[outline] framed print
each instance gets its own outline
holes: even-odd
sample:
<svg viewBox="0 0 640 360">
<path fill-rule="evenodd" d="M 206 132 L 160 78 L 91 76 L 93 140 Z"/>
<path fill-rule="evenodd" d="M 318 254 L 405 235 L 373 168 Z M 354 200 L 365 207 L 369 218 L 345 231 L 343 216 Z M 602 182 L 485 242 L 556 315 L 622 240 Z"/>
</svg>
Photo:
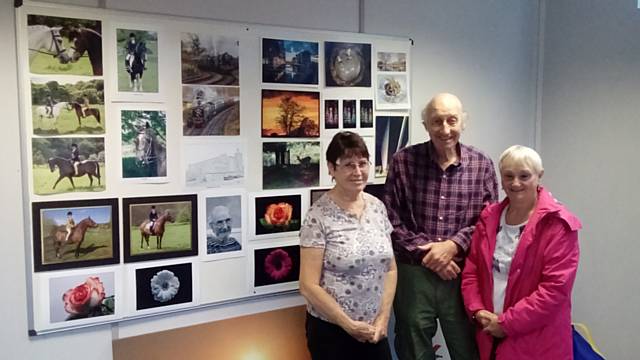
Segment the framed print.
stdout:
<svg viewBox="0 0 640 360">
<path fill-rule="evenodd" d="M 255 247 L 253 250 L 253 285 L 254 293 L 266 293 L 297 289 L 298 287 L 300 263 L 300 246 L 297 244 L 285 244 L 278 246 L 271 245 L 264 247 Z"/>
<path fill-rule="evenodd" d="M 118 199 L 110 199 L 82 200 L 47 202 L 32 202 L 32 208 L 34 272 L 85 267 L 120 263 L 120 257 L 119 248 Z"/>
<path fill-rule="evenodd" d="M 227 189 L 225 190 L 210 190 L 199 193 L 200 219 L 201 258 L 206 261 L 232 257 L 244 256 L 244 251 L 246 239 L 246 202 L 244 191 L 240 190 Z"/>
<path fill-rule="evenodd" d="M 262 38 L 262 83 L 277 83 L 303 85 L 318 85 L 318 69 L 319 47 L 317 42 Z"/>
<path fill-rule="evenodd" d="M 256 239 L 292 236 L 297 236 L 302 222 L 303 210 L 302 196 L 300 193 L 268 192 L 270 193 L 257 194 L 252 198 L 253 228 L 253 233 Z"/>
<path fill-rule="evenodd" d="M 46 77 L 31 77 L 31 90 L 32 122 L 33 134 L 42 136 L 83 134 L 105 134 L 105 126 L 104 80 L 100 79 L 89 79 L 81 77 L 59 77 L 54 78 Z"/>
<path fill-rule="evenodd" d="M 57 194 L 69 192 L 94 192 L 105 191 L 105 143 L 102 137 L 63 137 L 58 138 L 32 138 L 32 160 L 33 190 L 35 194 L 42 195 Z"/>
<path fill-rule="evenodd" d="M 55 74 L 99 76 L 103 76 L 102 31 L 102 21 L 40 15 L 27 15 L 29 46 L 29 68 L 31 73 L 38 74 Z"/>
<path fill-rule="evenodd" d="M 320 141 L 293 141 L 289 142 L 265 142 L 262 144 L 263 152 L 262 156 L 263 162 L 262 170 L 263 180 L 263 189 L 279 189 L 318 186 L 319 182 L 320 146 Z"/>
<path fill-rule="evenodd" d="M 261 126 L 262 137 L 316 138 L 320 136 L 320 93 L 309 91 L 269 90 L 262 89 L 262 128 Z"/>
<path fill-rule="evenodd" d="M 371 44 L 353 43 L 331 42 L 326 41 L 325 43 L 325 83 L 327 87 L 371 87 Z"/>
<path fill-rule="evenodd" d="M 375 177 L 387 177 L 388 168 L 391 163 L 393 155 L 399 150 L 407 146 L 409 136 L 408 132 L 409 128 L 409 116 L 376 116 L 375 151 Z"/>
<path fill-rule="evenodd" d="M 195 271 L 197 268 L 190 262 L 177 263 L 173 262 L 151 266 L 136 266 L 128 276 L 133 276 L 133 286 L 135 289 L 135 309 L 131 309 L 136 313 L 154 313 L 166 311 L 171 309 L 187 307 L 193 305 L 196 301 L 195 287 L 197 275 Z"/>
<path fill-rule="evenodd" d="M 310 206 L 311 206 L 321 197 L 330 190 L 333 188 L 329 187 L 326 187 L 328 188 L 314 188 L 310 189 Z"/>
<path fill-rule="evenodd" d="M 175 195 L 173 196 L 141 197 L 137 198 L 123 198 L 123 213 L 124 259 L 125 263 L 158 259 L 164 259 L 196 255 L 198 251 L 197 231 L 197 195 Z"/>
</svg>

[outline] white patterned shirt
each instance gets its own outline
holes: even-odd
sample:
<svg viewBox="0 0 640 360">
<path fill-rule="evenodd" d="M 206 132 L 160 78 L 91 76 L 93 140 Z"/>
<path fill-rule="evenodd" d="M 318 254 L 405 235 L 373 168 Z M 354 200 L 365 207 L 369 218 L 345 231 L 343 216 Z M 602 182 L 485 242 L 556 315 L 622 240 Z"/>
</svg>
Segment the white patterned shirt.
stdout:
<svg viewBox="0 0 640 360">
<path fill-rule="evenodd" d="M 362 193 L 365 201 L 365 207 L 360 219 L 342 209 L 326 194 L 316 201 L 308 211 L 300 232 L 301 247 L 324 248 L 323 265 L 320 281 L 320 286 L 333 297 L 347 315 L 354 320 L 372 323 L 378 314 L 382 300 L 385 274 L 389 271 L 393 253 L 390 236 L 393 229 L 389 221 L 384 204 L 370 194 Z M 310 314 L 328 322 L 309 303 L 307 309 Z"/>
</svg>

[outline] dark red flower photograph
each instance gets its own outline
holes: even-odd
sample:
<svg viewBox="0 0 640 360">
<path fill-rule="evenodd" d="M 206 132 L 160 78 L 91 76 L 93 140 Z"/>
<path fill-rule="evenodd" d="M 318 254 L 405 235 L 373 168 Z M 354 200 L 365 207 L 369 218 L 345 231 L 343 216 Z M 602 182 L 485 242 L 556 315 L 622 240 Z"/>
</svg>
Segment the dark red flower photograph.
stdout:
<svg viewBox="0 0 640 360">
<path fill-rule="evenodd" d="M 255 287 L 293 282 L 298 281 L 299 277 L 300 254 L 298 245 L 275 247 L 254 250 L 254 285 Z"/>
</svg>

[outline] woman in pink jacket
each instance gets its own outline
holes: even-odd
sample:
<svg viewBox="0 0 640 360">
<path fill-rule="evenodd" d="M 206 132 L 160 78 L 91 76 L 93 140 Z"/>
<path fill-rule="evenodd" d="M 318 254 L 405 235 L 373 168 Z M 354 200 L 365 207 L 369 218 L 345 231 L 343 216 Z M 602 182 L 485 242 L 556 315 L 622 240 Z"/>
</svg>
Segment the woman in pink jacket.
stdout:
<svg viewBox="0 0 640 360">
<path fill-rule="evenodd" d="M 540 157 L 534 150 L 523 146 L 515 145 L 504 151 L 500 158 L 499 166 L 503 189 L 508 197 L 503 202 L 488 206 L 481 214 L 473 235 L 471 247 L 462 276 L 462 292 L 466 309 L 476 325 L 476 338 L 481 360 L 533 359 L 558 360 L 573 360 L 571 322 L 571 293 L 577 269 L 579 255 L 577 231 L 581 228 L 580 221 L 555 199 L 539 183 L 544 171 Z"/>
</svg>

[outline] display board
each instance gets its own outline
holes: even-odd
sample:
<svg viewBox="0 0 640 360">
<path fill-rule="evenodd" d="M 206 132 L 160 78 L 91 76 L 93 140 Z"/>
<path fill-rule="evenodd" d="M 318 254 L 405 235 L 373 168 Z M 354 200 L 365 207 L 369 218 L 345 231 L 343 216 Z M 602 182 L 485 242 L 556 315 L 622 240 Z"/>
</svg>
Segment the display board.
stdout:
<svg viewBox="0 0 640 360">
<path fill-rule="evenodd" d="M 298 289 L 299 259 L 298 231 L 314 195 L 332 187 L 323 155 L 326 147 L 334 134 L 345 129 L 362 134 L 369 148 L 372 164 L 369 181 L 382 184 L 392 155 L 408 143 L 410 103 L 410 40 L 380 36 L 275 27 L 46 4 L 29 3 L 16 10 L 20 75 L 21 126 L 25 203 L 28 213 L 30 255 L 31 334 L 38 334 L 247 299 Z M 372 185 L 367 191 L 380 193 L 380 185 Z"/>
</svg>

